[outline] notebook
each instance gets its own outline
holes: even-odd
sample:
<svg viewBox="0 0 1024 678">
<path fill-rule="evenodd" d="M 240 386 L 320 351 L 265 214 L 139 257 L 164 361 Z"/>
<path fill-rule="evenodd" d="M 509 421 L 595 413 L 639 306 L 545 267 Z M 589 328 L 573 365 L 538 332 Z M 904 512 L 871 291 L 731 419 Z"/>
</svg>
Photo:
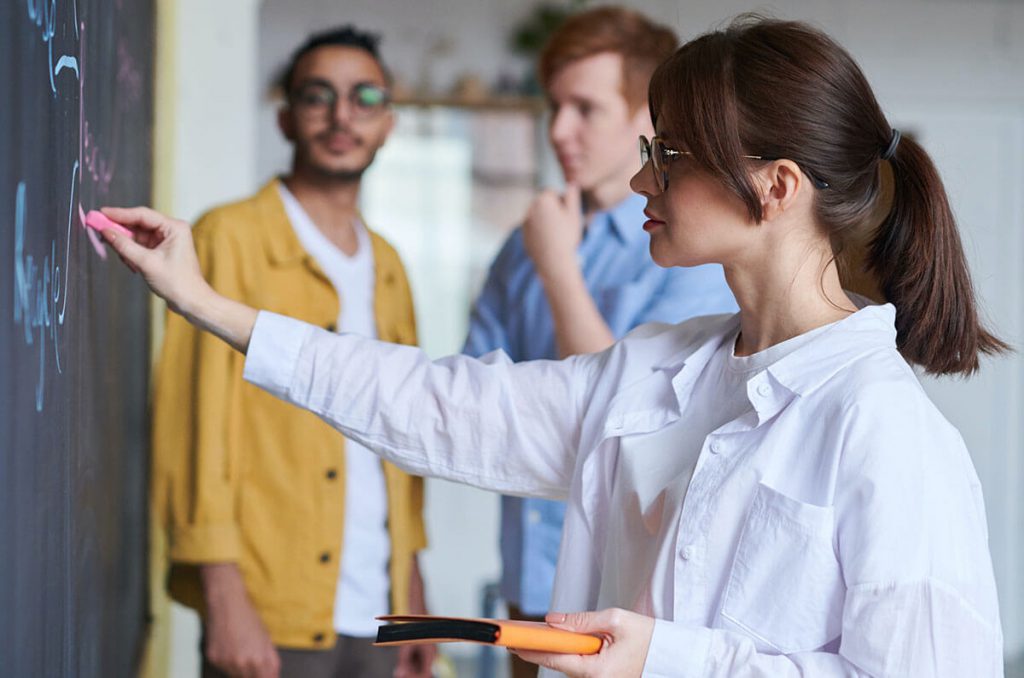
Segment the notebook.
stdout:
<svg viewBox="0 0 1024 678">
<path fill-rule="evenodd" d="M 490 644 L 515 649 L 570 654 L 595 654 L 602 648 L 603 640 L 596 636 L 554 628 L 543 622 L 534 622 L 478 618 L 443 617 L 428 615 L 389 615 L 377 618 L 389 623 L 378 628 L 376 644 L 384 646 L 423 643 L 456 642 L 470 642 Z"/>
</svg>

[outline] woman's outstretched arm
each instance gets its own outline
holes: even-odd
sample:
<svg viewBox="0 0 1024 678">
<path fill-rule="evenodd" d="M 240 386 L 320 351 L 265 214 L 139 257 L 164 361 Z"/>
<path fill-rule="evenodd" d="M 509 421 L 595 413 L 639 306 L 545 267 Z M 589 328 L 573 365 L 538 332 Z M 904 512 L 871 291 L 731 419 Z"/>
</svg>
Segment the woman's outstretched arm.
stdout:
<svg viewBox="0 0 1024 678">
<path fill-rule="evenodd" d="M 141 275 L 154 292 L 166 300 L 170 308 L 198 327 L 212 333 L 246 355 L 245 379 L 276 396 L 314 413 L 351 438 L 411 473 L 448 479 L 510 494 L 564 499 L 568 492 L 578 451 L 585 395 L 603 357 L 596 354 L 566 360 L 513 364 L 504 354 L 492 354 L 480 360 L 458 355 L 432 362 L 421 350 L 350 335 L 338 335 L 286 317 L 259 311 L 219 295 L 202 277 L 188 225 L 146 208 L 108 209 L 104 213 L 133 230 L 132 238 L 104 231 L 105 236 L 128 266 Z"/>
</svg>

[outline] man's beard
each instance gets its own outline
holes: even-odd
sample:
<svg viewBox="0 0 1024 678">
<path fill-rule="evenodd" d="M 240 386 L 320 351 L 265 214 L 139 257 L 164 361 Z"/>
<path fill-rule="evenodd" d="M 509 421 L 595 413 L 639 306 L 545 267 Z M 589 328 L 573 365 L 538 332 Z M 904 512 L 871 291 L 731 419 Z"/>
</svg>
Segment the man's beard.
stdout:
<svg viewBox="0 0 1024 678">
<path fill-rule="evenodd" d="M 301 149 L 299 157 L 304 167 L 311 173 L 322 179 L 342 183 L 355 183 L 360 181 L 363 175 L 372 163 L 376 155 L 376 150 L 370 153 L 365 163 L 355 168 L 348 168 L 336 169 L 317 163 L 308 149 Z"/>
<path fill-rule="evenodd" d="M 354 169 L 344 169 L 336 170 L 315 165 L 316 164 L 308 164 L 309 169 L 321 178 L 342 183 L 355 183 L 360 181 L 363 175 L 370 165 L 368 163 L 362 167 Z"/>
</svg>

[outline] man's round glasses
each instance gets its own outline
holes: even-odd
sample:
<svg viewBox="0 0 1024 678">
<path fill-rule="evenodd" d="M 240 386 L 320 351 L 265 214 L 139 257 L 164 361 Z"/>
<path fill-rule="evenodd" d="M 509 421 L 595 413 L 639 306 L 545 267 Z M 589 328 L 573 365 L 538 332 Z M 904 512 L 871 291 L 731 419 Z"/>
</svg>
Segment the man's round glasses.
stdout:
<svg viewBox="0 0 1024 678">
<path fill-rule="evenodd" d="M 299 86 L 289 96 L 290 105 L 298 115 L 307 118 L 319 118 L 333 114 L 342 96 L 327 82 L 312 81 Z M 380 114 L 387 108 L 390 102 L 389 92 L 381 86 L 371 83 L 358 83 L 348 90 L 344 97 L 348 104 L 351 117 L 355 119 L 368 119 Z"/>
<path fill-rule="evenodd" d="M 650 162 L 660 191 L 668 190 L 668 166 L 672 161 L 681 156 L 692 156 L 692 152 L 673 149 L 665 145 L 662 139 L 656 136 L 649 140 L 642 134 L 639 139 L 642 166 Z M 830 185 L 802 167 L 801 171 L 809 178 L 814 186 L 819 189 L 828 189 Z M 766 156 L 752 155 L 742 155 L 741 158 L 766 161 L 778 160 L 779 158 Z"/>
</svg>

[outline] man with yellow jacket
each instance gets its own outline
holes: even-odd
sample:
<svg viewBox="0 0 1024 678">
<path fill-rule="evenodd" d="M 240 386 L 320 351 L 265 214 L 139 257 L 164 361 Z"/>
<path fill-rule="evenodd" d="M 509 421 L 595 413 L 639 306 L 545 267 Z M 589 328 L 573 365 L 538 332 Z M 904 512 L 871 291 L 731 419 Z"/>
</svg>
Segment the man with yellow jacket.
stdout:
<svg viewBox="0 0 1024 678">
<path fill-rule="evenodd" d="M 343 676 L 362 677 L 428 676 L 434 648 L 373 649 L 377 614 L 426 611 L 416 554 L 426 544 L 422 520 L 422 482 L 385 463 L 311 414 L 282 403 L 242 381 L 243 361 L 227 346 L 171 314 L 157 378 L 154 417 L 154 512 L 168 532 L 171 566 L 167 585 L 173 598 L 200 611 L 203 622 L 203 676 Z M 314 36 L 295 52 L 281 82 L 287 100 L 279 114 L 279 127 L 294 147 L 292 173 L 268 184 L 250 199 L 213 210 L 196 225 L 194 236 L 205 276 L 224 295 L 328 328 L 410 345 L 417 341 L 410 289 L 401 262 L 392 247 L 365 226 L 356 208 L 361 177 L 394 126 L 388 93 L 389 77 L 377 53 L 377 38 L 348 26 Z"/>
</svg>

